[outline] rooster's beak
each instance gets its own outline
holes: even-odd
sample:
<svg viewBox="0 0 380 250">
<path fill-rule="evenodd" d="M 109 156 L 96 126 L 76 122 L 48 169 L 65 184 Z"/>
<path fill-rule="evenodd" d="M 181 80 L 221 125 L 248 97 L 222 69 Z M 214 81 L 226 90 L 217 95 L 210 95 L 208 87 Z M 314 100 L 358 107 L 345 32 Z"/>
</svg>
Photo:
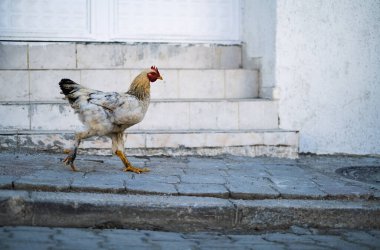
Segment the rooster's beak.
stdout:
<svg viewBox="0 0 380 250">
<path fill-rule="evenodd" d="M 162 76 L 160 76 L 156 79 L 163 80 Z"/>
</svg>

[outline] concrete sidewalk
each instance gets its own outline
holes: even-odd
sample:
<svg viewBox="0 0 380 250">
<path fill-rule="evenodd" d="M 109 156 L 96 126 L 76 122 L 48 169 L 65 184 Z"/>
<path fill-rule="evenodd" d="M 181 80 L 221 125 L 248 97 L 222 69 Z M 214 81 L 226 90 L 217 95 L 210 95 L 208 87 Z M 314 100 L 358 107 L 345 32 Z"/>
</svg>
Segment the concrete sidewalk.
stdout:
<svg viewBox="0 0 380 250">
<path fill-rule="evenodd" d="M 0 157 L 0 185 L 1 189 L 48 191 L 91 192 L 133 194 L 178 195 L 240 199 L 344 199 L 351 199 L 376 200 L 380 198 L 380 183 L 368 176 L 362 175 L 368 179 L 359 181 L 345 177 L 337 172 L 341 172 L 349 177 L 360 178 L 360 176 L 350 176 L 350 169 L 337 171 L 337 169 L 348 167 L 371 167 L 376 170 L 380 168 L 380 158 L 362 157 L 347 157 L 303 156 L 296 160 L 272 158 L 255 158 L 230 156 L 216 157 L 130 157 L 130 161 L 137 167 L 150 167 L 151 172 L 143 174 L 126 173 L 121 171 L 123 166 L 118 157 L 79 155 L 76 162 L 79 172 L 73 172 L 61 162 L 65 155 L 61 154 L 31 153 L 19 153 L 1 152 Z"/>
<path fill-rule="evenodd" d="M 118 157 L 79 155 L 76 164 L 81 172 L 73 172 L 61 163 L 64 154 L 1 152 L 0 157 L 0 198 L 1 206 L 0 217 L 3 225 L 21 225 L 44 226 L 156 229 L 174 231 L 217 231 L 221 230 L 235 232 L 287 228 L 293 225 L 311 226 L 331 228 L 380 228 L 380 184 L 377 179 L 380 159 L 372 157 L 350 157 L 302 156 L 296 160 L 269 158 L 251 158 L 230 156 L 212 157 L 130 157 L 130 161 L 137 167 L 149 167 L 151 172 L 143 174 L 126 173 L 121 171 L 123 166 Z"/>
</svg>

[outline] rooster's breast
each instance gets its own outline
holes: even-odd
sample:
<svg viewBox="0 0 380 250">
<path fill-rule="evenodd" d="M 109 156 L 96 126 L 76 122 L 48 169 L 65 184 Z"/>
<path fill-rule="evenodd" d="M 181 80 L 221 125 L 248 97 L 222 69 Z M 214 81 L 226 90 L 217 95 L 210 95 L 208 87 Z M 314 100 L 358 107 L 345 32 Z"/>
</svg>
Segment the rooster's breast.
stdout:
<svg viewBox="0 0 380 250">
<path fill-rule="evenodd" d="M 122 105 L 114 111 L 114 119 L 116 124 L 121 125 L 125 125 L 125 127 L 128 127 L 136 124 L 142 121 L 145 115 L 149 105 L 149 101 L 150 100 L 146 101 L 137 100 L 133 98 L 128 98 L 123 105 Z"/>
</svg>

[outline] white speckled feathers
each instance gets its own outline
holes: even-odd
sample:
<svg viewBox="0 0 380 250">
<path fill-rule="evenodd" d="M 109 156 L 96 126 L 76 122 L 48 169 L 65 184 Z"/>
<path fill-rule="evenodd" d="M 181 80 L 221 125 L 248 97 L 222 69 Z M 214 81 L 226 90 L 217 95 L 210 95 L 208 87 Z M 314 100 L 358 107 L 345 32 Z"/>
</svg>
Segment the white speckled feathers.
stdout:
<svg viewBox="0 0 380 250">
<path fill-rule="evenodd" d="M 140 122 L 144 117 L 150 102 L 150 83 L 145 71 L 135 78 L 141 82 L 139 84 L 144 87 L 145 94 L 144 97 L 139 99 L 136 95 L 128 93 L 105 92 L 89 89 L 68 79 L 61 79 L 60 86 L 63 93 L 68 100 L 71 106 L 79 116 L 81 121 L 85 125 L 97 135 L 105 135 L 111 133 L 117 133 L 122 132 L 127 128 Z"/>
</svg>

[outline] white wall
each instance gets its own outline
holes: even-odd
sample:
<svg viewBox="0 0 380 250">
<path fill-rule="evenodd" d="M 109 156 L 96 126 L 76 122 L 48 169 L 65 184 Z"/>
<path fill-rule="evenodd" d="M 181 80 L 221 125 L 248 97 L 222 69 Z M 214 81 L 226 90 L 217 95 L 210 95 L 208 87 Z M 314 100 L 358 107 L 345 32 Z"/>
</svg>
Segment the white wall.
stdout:
<svg viewBox="0 0 380 250">
<path fill-rule="evenodd" d="M 266 98 L 271 98 L 273 97 L 272 93 L 275 86 L 275 48 L 276 26 L 276 0 L 245 0 L 243 3 L 243 35 L 242 37 L 244 45 L 244 49 L 243 66 L 249 68 L 254 68 L 260 70 L 261 83 L 260 92 L 260 96 Z"/>
<path fill-rule="evenodd" d="M 300 130 L 300 151 L 317 153 L 380 154 L 380 0 L 315 0 L 311 1 L 295 0 L 279 0 L 277 4 L 276 72 L 276 80 L 281 92 L 279 107 L 280 121 L 281 128 Z"/>
</svg>

